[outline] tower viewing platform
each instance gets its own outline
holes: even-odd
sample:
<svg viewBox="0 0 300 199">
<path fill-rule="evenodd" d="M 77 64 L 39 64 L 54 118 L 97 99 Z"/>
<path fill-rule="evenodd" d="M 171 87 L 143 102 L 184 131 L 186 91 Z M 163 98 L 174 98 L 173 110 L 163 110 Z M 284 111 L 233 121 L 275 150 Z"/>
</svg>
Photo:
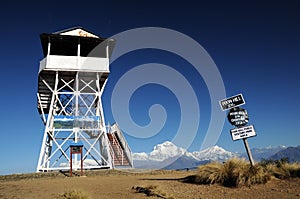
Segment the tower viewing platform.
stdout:
<svg viewBox="0 0 300 199">
<path fill-rule="evenodd" d="M 39 72 L 46 70 L 81 71 L 98 72 L 109 73 L 109 58 L 112 52 L 115 42 L 113 39 L 108 39 L 102 38 L 91 33 L 87 31 L 82 28 L 74 28 L 76 29 L 67 30 L 55 33 L 49 34 L 44 33 L 40 35 L 43 50 L 44 58 L 40 63 L 40 67 Z"/>
<path fill-rule="evenodd" d="M 67 82 L 75 78 L 78 71 L 82 72 L 90 73 L 90 76 L 94 76 L 98 71 L 100 89 L 109 75 L 109 58 L 113 50 L 115 43 L 114 39 L 108 39 L 100 37 L 80 27 L 70 29 L 50 34 L 46 33 L 41 34 L 40 36 L 44 57 L 40 62 L 39 75 L 38 96 L 40 103 L 38 105 L 39 114 L 48 114 L 51 101 L 51 93 L 54 89 L 55 75 L 55 71 L 59 71 L 59 76 L 63 78 Z M 74 81 L 65 86 L 64 91 L 71 91 L 70 88 L 74 86 Z M 58 87 L 62 87 L 65 82 L 59 82 Z"/>
</svg>

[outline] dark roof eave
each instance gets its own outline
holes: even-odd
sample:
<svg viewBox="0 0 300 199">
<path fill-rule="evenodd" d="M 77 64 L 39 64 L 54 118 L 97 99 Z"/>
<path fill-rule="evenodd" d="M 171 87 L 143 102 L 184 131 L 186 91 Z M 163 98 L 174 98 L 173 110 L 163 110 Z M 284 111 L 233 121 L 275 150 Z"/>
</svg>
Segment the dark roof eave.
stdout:
<svg viewBox="0 0 300 199">
<path fill-rule="evenodd" d="M 40 39 L 41 41 L 44 54 L 45 57 L 47 54 L 48 48 L 48 44 L 50 40 L 50 43 L 57 42 L 61 42 L 61 40 L 75 42 L 88 44 L 92 45 L 99 44 L 107 39 L 105 38 L 86 37 L 77 36 L 67 35 L 53 34 L 44 33 L 40 34 Z M 109 39 L 109 46 L 111 46 L 110 50 L 112 50 L 113 49 L 115 44 L 115 40 L 113 39 Z M 111 55 L 111 52 L 110 53 Z"/>
</svg>

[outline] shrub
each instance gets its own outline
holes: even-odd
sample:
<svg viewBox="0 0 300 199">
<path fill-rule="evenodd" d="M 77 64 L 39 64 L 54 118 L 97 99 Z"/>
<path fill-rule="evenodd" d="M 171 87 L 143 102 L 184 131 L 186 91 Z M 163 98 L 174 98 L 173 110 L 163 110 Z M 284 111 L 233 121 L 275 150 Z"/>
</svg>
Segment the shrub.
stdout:
<svg viewBox="0 0 300 199">
<path fill-rule="evenodd" d="M 296 177 L 300 178 L 300 163 L 293 163 L 291 164 L 287 164 L 283 165 L 283 168 L 289 171 L 290 177 Z"/>
<path fill-rule="evenodd" d="M 198 173 L 194 178 L 194 182 L 200 184 L 211 184 L 218 183 L 222 182 L 223 177 L 224 178 L 222 170 L 222 164 L 217 162 L 213 162 L 199 167 L 198 169 Z"/>
<path fill-rule="evenodd" d="M 224 186 L 231 187 L 238 187 L 244 185 L 251 186 L 249 185 L 255 184 L 266 183 L 270 178 L 270 176 L 261 165 L 254 165 L 253 167 L 247 162 L 243 159 L 234 158 L 228 161 L 223 164 L 219 163 L 210 163 L 199 167 L 198 173 L 194 179 L 195 183 L 204 184 L 220 184 Z"/>
<path fill-rule="evenodd" d="M 264 159 L 259 163 L 252 166 L 246 161 L 243 159 L 234 158 L 222 164 L 223 163 L 214 162 L 203 165 L 198 168 L 198 173 L 195 175 L 187 177 L 183 180 L 186 182 L 201 184 L 218 184 L 229 187 L 237 187 L 245 185 L 250 186 L 253 184 L 262 184 L 267 182 L 273 176 L 281 179 L 292 178 L 296 177 L 300 178 L 300 163 L 290 163 L 287 158 L 283 158 L 279 160 L 266 160 Z"/>
<path fill-rule="evenodd" d="M 280 160 L 266 159 L 262 159 L 260 163 L 259 164 L 265 167 L 268 165 L 277 165 L 275 166 L 280 167 L 284 164 L 286 164 L 290 163 L 290 162 L 288 158 L 281 158 Z"/>
</svg>

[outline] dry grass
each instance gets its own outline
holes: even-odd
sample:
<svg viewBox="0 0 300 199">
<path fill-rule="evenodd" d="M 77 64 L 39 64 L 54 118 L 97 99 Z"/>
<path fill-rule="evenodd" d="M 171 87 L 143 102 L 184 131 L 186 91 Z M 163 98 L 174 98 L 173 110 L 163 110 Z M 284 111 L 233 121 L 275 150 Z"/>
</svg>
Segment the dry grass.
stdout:
<svg viewBox="0 0 300 199">
<path fill-rule="evenodd" d="M 90 197 L 85 193 L 81 191 L 77 190 L 72 190 L 68 191 L 62 194 L 58 195 L 57 199 L 89 199 Z"/>
<path fill-rule="evenodd" d="M 300 163 L 286 163 L 278 164 L 276 163 L 266 164 L 266 168 L 269 173 L 277 178 L 282 179 L 294 178 L 296 177 L 300 178 Z"/>
<path fill-rule="evenodd" d="M 139 186 L 133 186 L 132 189 L 136 191 L 138 193 L 143 193 L 147 195 L 148 196 L 161 198 L 166 199 L 173 199 L 173 197 L 171 196 L 169 196 L 165 193 L 160 190 L 157 185 L 150 185 L 145 187 Z"/>
<path fill-rule="evenodd" d="M 253 184 L 261 184 L 265 183 L 270 180 L 271 176 L 282 179 L 295 178 L 300 178 L 300 163 L 290 163 L 285 159 L 273 161 L 274 160 L 265 160 L 262 162 L 251 167 L 247 161 L 243 159 L 234 158 L 222 164 L 222 163 L 215 162 L 204 165 L 198 168 L 198 174 L 189 178 L 193 183 L 202 184 L 218 184 L 229 187 L 239 187 L 244 185 L 249 186 Z"/>
<path fill-rule="evenodd" d="M 253 184 L 259 184 L 266 183 L 270 179 L 270 175 L 265 170 L 262 166 L 258 165 L 251 167 L 250 164 L 243 159 L 234 158 L 224 163 L 225 164 L 215 162 L 204 165 L 198 168 L 198 173 L 195 177 L 195 183 L 202 184 L 218 184 L 229 187 L 239 187 L 245 185 L 249 186 Z"/>
</svg>

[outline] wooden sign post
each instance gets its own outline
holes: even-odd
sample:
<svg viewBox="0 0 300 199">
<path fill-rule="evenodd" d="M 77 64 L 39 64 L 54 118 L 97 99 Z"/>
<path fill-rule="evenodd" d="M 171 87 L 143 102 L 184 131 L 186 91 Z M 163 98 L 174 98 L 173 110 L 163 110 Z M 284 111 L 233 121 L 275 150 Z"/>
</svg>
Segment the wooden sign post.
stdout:
<svg viewBox="0 0 300 199">
<path fill-rule="evenodd" d="M 244 145 L 246 149 L 247 154 L 251 165 L 252 167 L 254 164 L 254 162 L 251 151 L 248 144 L 247 139 L 248 138 L 243 138 Z"/>
<path fill-rule="evenodd" d="M 249 137 L 257 136 L 253 125 L 247 126 L 246 126 L 249 120 L 248 114 L 246 110 L 242 108 L 238 107 L 240 106 L 244 104 L 245 104 L 244 98 L 243 98 L 242 94 L 240 94 L 235 96 L 219 101 L 220 106 L 223 111 L 230 109 L 230 110 L 227 116 L 229 123 L 236 127 L 236 128 L 230 130 L 233 141 L 241 139 L 243 139 L 244 144 L 251 166 L 253 166 L 254 162 L 250 148 L 247 139 Z"/>
<path fill-rule="evenodd" d="M 72 178 L 72 173 L 73 157 L 72 159 L 73 154 L 80 154 L 81 168 L 81 177 L 83 174 L 83 166 L 82 153 L 82 149 L 83 145 L 79 144 L 73 144 L 75 145 L 70 145 L 70 175 Z"/>
</svg>

